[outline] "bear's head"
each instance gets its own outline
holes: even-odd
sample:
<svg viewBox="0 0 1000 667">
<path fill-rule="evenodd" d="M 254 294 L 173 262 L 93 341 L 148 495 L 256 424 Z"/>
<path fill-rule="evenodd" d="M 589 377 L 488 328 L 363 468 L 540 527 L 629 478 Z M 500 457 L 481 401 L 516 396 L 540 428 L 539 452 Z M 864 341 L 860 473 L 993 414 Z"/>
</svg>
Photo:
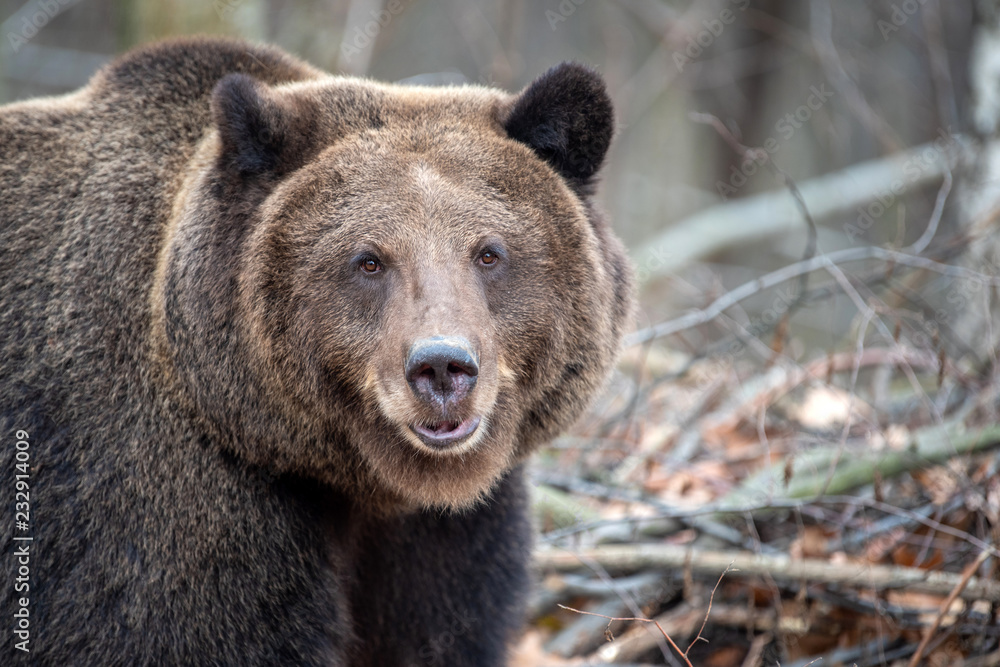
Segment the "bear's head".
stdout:
<svg viewBox="0 0 1000 667">
<path fill-rule="evenodd" d="M 613 366 L 631 309 L 631 276 L 623 250 L 591 203 L 592 184 L 614 132 L 611 102 L 601 78 L 588 68 L 568 63 L 551 70 L 517 95 L 480 87 L 423 88 L 332 77 L 271 87 L 239 73 L 220 80 L 211 97 L 212 127 L 192 159 L 174 208 L 158 271 L 155 307 L 167 375 L 181 387 L 195 416 L 222 444 L 253 466 L 319 478 L 373 506 L 464 507 L 481 497 L 503 473 L 577 417 Z"/>
</svg>

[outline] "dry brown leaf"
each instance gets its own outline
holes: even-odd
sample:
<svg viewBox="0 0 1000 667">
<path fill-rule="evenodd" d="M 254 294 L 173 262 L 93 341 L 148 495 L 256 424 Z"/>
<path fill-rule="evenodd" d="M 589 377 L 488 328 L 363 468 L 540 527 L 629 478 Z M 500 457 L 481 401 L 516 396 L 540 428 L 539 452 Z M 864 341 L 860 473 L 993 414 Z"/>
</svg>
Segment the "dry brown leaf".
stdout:
<svg viewBox="0 0 1000 667">
<path fill-rule="evenodd" d="M 650 473 L 645 484 L 646 491 L 654 494 L 665 502 L 679 506 L 694 507 L 709 503 L 727 490 L 732 484 L 730 472 L 723 462 L 704 462 L 682 471 L 669 472 L 660 467 Z"/>
<path fill-rule="evenodd" d="M 676 437 L 680 430 L 679 427 L 671 423 L 657 424 L 650 421 L 645 422 L 643 432 L 638 445 L 640 452 L 654 452 L 659 451 L 666 447 Z"/>
<path fill-rule="evenodd" d="M 944 596 L 933 595 L 904 590 L 887 591 L 884 599 L 888 602 L 909 609 L 922 610 L 921 618 L 929 625 L 940 612 L 941 606 L 945 600 Z M 959 597 L 953 603 L 942 622 L 942 627 L 947 627 L 955 622 L 955 615 L 963 612 L 968 604 Z"/>
<path fill-rule="evenodd" d="M 822 558 L 826 557 L 828 543 L 832 532 L 819 526 L 808 525 L 801 530 L 799 535 L 791 544 L 789 548 L 789 554 L 793 559 L 812 558 Z"/>
<path fill-rule="evenodd" d="M 880 563 L 885 561 L 899 542 L 907 535 L 908 530 L 902 527 L 898 527 L 873 537 L 865 542 L 861 562 L 874 563 Z"/>
<path fill-rule="evenodd" d="M 658 513 L 656 509 L 647 505 L 622 501 L 609 501 L 598 506 L 597 509 L 601 517 L 605 519 L 614 519 L 650 517 L 655 517 Z"/>
<path fill-rule="evenodd" d="M 941 568 L 945 560 L 942 552 L 938 549 L 931 549 L 925 550 L 919 546 L 911 544 L 899 544 L 892 552 L 892 559 L 893 564 L 905 567 L 911 567 L 928 570 L 936 570 Z M 923 558 L 918 562 L 917 558 Z"/>
<path fill-rule="evenodd" d="M 913 471 L 912 475 L 921 485 L 935 504 L 942 505 L 946 503 L 960 491 L 959 476 L 949 470 L 949 466 L 939 465 L 919 470 Z"/>
</svg>

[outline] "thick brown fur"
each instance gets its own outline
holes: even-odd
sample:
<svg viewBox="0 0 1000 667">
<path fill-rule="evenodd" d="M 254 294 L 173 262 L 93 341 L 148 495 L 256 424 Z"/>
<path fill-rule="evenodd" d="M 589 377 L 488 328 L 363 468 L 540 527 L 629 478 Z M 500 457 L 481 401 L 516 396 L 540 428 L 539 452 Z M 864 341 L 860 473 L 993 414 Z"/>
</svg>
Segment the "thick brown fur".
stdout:
<svg viewBox="0 0 1000 667">
<path fill-rule="evenodd" d="M 230 41 L 188 39 L 139 48 L 113 63 L 76 94 L 0 107 L 0 434 L 28 431 L 32 469 L 31 654 L 12 653 L 34 664 L 171 665 L 176 664 L 501 665 L 522 613 L 530 537 L 519 463 L 578 416 L 612 367 L 631 308 L 631 280 L 623 251 L 589 198 L 612 133 L 611 103 L 597 74 L 575 64 L 556 67 L 519 95 L 478 87 L 430 89 L 329 76 L 274 49 Z M 413 343 L 434 336 L 461 336 L 478 361 L 478 377 L 467 398 L 437 407 L 419 399 L 402 371 Z M 413 425 L 474 419 L 479 427 L 456 446 L 437 448 L 422 441 Z M 15 580 L 10 531 L 2 539 L 6 582 Z M 15 451 L 5 443 L 1 459 L 12 471 Z M 5 610 L 21 596 L 6 586 Z"/>
</svg>

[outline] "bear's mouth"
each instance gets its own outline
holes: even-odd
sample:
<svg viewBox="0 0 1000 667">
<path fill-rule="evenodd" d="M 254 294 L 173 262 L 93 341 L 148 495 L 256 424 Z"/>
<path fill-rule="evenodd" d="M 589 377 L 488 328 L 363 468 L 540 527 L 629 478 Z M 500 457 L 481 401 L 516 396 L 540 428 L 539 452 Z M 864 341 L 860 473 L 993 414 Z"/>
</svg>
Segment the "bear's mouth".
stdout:
<svg viewBox="0 0 1000 667">
<path fill-rule="evenodd" d="M 450 447 L 463 441 L 473 434 L 477 429 L 481 420 L 478 416 L 459 421 L 452 421 L 446 420 L 414 424 L 409 427 L 420 439 L 427 446 L 436 449 L 442 449 Z"/>
</svg>

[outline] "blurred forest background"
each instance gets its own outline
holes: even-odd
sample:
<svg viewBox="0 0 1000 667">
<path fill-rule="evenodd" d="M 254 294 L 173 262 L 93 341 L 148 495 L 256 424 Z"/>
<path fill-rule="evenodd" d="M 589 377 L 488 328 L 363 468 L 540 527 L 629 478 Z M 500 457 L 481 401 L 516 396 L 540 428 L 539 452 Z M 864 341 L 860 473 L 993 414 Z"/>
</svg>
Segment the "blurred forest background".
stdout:
<svg viewBox="0 0 1000 667">
<path fill-rule="evenodd" d="M 482 84 L 516 90 L 561 60 L 593 64 L 606 78 L 617 109 L 617 137 L 603 172 L 600 199 L 632 254 L 641 287 L 639 313 L 619 372 L 587 418 L 537 458 L 533 471 L 539 527 L 539 587 L 527 632 L 514 657 L 516 664 L 827 665 L 1000 665 L 1000 457 L 997 289 L 1000 285 L 1000 4 L 995 0 L 466 0 L 0 0 L 0 103 L 79 88 L 102 64 L 134 45 L 173 35 L 223 34 L 273 43 L 328 71 L 423 84 Z"/>
</svg>

